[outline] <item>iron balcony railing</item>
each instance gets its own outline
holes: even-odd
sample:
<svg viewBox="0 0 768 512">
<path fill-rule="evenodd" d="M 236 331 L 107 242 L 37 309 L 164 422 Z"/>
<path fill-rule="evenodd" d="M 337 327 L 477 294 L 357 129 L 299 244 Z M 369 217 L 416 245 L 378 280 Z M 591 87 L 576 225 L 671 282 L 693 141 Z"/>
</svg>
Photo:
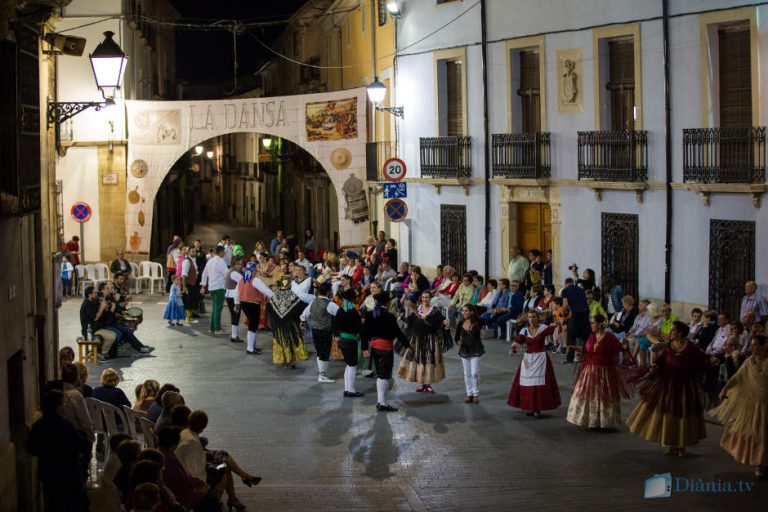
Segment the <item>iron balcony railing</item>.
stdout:
<svg viewBox="0 0 768 512">
<path fill-rule="evenodd" d="M 448 136 L 444 137 L 436 137 L 420 138 L 420 153 L 421 175 L 425 177 L 440 178 L 468 178 L 472 176 L 471 161 L 471 138 L 467 136 Z"/>
<path fill-rule="evenodd" d="M 397 156 L 396 143 L 393 141 L 366 142 L 366 176 L 368 181 L 383 181 L 382 171 L 384 163 L 389 159 Z"/>
<path fill-rule="evenodd" d="M 578 174 L 579 180 L 611 181 L 620 182 L 642 182 L 647 181 L 648 143 L 647 131 L 625 130 L 621 131 L 604 131 L 578 132 Z"/>
<path fill-rule="evenodd" d="M 500 178 L 527 178 L 538 179 L 551 177 L 551 161 L 550 132 L 529 132 L 520 133 L 492 134 L 492 169 L 493 177 Z"/>
<path fill-rule="evenodd" d="M 704 128 L 683 130 L 683 177 L 685 182 L 708 183 L 764 183 L 766 174 L 766 127 L 744 127 L 742 128 Z"/>
</svg>

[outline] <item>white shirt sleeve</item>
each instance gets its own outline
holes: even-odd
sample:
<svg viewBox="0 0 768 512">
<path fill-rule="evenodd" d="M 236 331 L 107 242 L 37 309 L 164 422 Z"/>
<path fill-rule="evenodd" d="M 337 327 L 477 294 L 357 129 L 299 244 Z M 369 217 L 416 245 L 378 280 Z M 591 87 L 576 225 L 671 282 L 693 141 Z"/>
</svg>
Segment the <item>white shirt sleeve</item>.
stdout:
<svg viewBox="0 0 768 512">
<path fill-rule="evenodd" d="M 315 296 L 307 293 L 308 289 L 311 284 L 311 280 L 308 278 L 301 283 L 292 282 L 291 287 L 291 291 L 300 298 L 303 302 L 307 303 L 311 303 Z"/>
<path fill-rule="evenodd" d="M 182 277 L 188 277 L 190 269 L 190 261 L 192 261 L 188 259 L 184 259 L 182 263 L 182 269 L 181 273 Z"/>
<path fill-rule="evenodd" d="M 308 304 L 303 311 L 300 316 L 300 320 L 301 322 L 305 322 L 309 319 L 310 315 L 310 312 L 311 304 Z"/>
<path fill-rule="evenodd" d="M 258 277 L 252 276 L 251 280 L 252 286 L 263 294 L 270 300 L 274 294 L 270 288 L 260 279 Z"/>
<path fill-rule="evenodd" d="M 337 313 L 339 309 L 339 307 L 335 302 L 331 301 L 328 305 L 326 309 L 326 311 L 330 314 L 334 316 L 336 316 Z"/>
</svg>

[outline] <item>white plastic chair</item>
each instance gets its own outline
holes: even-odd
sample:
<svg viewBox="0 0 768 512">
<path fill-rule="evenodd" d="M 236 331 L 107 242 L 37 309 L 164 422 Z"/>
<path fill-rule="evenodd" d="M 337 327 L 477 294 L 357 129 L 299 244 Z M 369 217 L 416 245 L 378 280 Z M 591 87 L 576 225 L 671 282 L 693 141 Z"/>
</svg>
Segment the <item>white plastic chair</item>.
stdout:
<svg viewBox="0 0 768 512">
<path fill-rule="evenodd" d="M 107 265 L 103 263 L 97 263 L 93 265 L 89 265 L 86 267 L 93 267 L 93 272 L 92 277 L 95 286 L 98 286 L 100 283 L 105 282 L 110 280 L 110 274 L 109 269 Z"/>
<path fill-rule="evenodd" d="M 128 433 L 127 421 L 121 409 L 111 404 L 104 402 L 100 402 L 106 423 L 107 430 L 111 436 L 119 432 L 124 432 Z M 121 429 L 117 427 L 118 420 L 122 424 L 123 428 Z"/>
<path fill-rule="evenodd" d="M 164 294 L 165 288 L 165 279 L 164 279 L 162 266 L 158 263 L 149 261 L 144 261 L 140 263 L 141 271 L 141 280 L 147 280 L 149 284 L 150 293 L 154 293 L 154 283 L 159 281 L 161 294 Z"/>
<path fill-rule="evenodd" d="M 131 278 L 134 284 L 134 294 L 140 293 L 140 287 L 139 283 L 140 269 L 138 264 L 134 262 L 129 262 L 131 270 Z"/>
<path fill-rule="evenodd" d="M 146 444 L 147 448 L 156 448 L 157 444 L 157 436 L 154 430 L 154 423 L 146 417 L 139 416 L 139 420 L 141 425 L 144 436 L 144 440 Z"/>
<path fill-rule="evenodd" d="M 123 405 L 122 409 L 125 416 L 127 420 L 127 430 L 130 435 L 141 443 L 144 444 L 143 428 L 142 428 L 139 417 L 134 410 L 130 407 Z"/>
<path fill-rule="evenodd" d="M 101 406 L 102 402 L 94 398 L 86 398 L 85 401 L 96 433 L 106 433 L 107 431 L 105 425 L 103 414 Z"/>
<path fill-rule="evenodd" d="M 75 268 L 77 279 L 78 294 L 84 293 L 86 286 L 92 285 L 94 284 L 91 277 L 88 274 L 86 266 L 81 264 L 77 264 Z"/>
<path fill-rule="evenodd" d="M 506 323 L 506 339 L 507 343 L 511 343 L 512 339 L 512 335 L 514 328 L 516 324 L 516 320 L 514 319 L 509 319 Z"/>
</svg>

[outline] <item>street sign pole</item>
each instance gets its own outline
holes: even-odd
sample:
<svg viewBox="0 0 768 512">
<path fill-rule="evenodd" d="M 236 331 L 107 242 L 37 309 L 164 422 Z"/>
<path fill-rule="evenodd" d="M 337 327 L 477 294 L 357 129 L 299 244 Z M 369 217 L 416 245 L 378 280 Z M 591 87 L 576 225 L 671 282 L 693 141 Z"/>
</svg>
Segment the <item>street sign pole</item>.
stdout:
<svg viewBox="0 0 768 512">
<path fill-rule="evenodd" d="M 80 239 L 79 244 L 81 264 L 85 264 L 85 256 L 84 233 L 84 222 L 79 222 L 79 230 L 80 234 L 79 235 Z"/>
</svg>

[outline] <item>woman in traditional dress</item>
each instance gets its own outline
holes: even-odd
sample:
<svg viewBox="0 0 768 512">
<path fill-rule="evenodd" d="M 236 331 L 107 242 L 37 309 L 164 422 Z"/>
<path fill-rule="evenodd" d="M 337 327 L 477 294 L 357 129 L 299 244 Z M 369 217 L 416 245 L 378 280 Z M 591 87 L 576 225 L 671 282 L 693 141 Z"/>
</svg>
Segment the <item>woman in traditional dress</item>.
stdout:
<svg viewBox="0 0 768 512">
<path fill-rule="evenodd" d="M 719 395 L 722 400 L 721 406 L 709 412 L 724 423 L 724 429 L 720 444 L 739 463 L 754 466 L 756 478 L 764 478 L 768 461 L 768 356 L 765 336 L 753 336 L 751 342 L 752 355 L 742 365 L 736 373 L 727 383 Z"/>
<path fill-rule="evenodd" d="M 661 350 L 642 383 L 640 393 L 640 400 L 626 421 L 629 431 L 650 442 L 659 443 L 664 447 L 664 454 L 684 456 L 686 447 L 693 444 L 706 437 L 704 410 L 706 399 L 703 383 L 703 374 L 707 364 L 719 364 L 717 358 L 708 356 L 697 346 L 687 340 L 689 328 L 684 322 L 675 321 L 670 331 L 670 342 L 662 346 Z"/>
<path fill-rule="evenodd" d="M 296 283 L 292 284 L 290 276 L 286 275 L 280 279 L 280 289 L 276 292 L 272 292 L 258 277 L 252 277 L 253 286 L 270 300 L 267 305 L 267 320 L 273 335 L 273 364 L 281 364 L 283 368 L 295 369 L 295 362 L 307 360 L 308 356 L 300 326 L 300 316 L 305 307 L 304 302 L 308 303 L 312 301 L 313 295 L 307 295 L 305 289 L 296 294 Z"/>
<path fill-rule="evenodd" d="M 526 415 L 540 418 L 541 411 L 556 409 L 562 404 L 552 364 L 545 348 L 546 342 L 546 337 L 555 331 L 555 326 L 547 326 L 539 323 L 539 316 L 534 310 L 527 314 L 528 326 L 523 328 L 517 336 L 510 349 L 510 356 L 516 352 L 518 344 L 526 344 L 526 350 L 513 382 L 507 403 L 513 407 L 529 411 Z"/>
<path fill-rule="evenodd" d="M 430 305 L 430 295 L 426 290 L 421 296 L 421 301 L 417 308 L 411 301 L 406 301 L 406 305 L 412 312 L 407 318 L 407 334 L 410 344 L 404 352 L 397 374 L 403 380 L 420 384 L 416 391 L 435 394 L 431 384 L 442 381 L 445 376 L 443 353 L 451 348 L 453 344 L 450 333 L 443 323 L 445 319 L 438 309 Z M 398 343 L 396 350 L 402 354 L 404 347 Z"/>
<path fill-rule="evenodd" d="M 606 331 L 604 315 L 595 315 L 591 320 L 592 333 L 583 347 L 571 347 L 583 355 L 576 377 L 567 414 L 567 421 L 578 426 L 589 428 L 616 429 L 621 423 L 621 415 L 620 404 L 621 398 L 630 399 L 630 389 L 619 376 L 619 355 L 623 348 L 620 341 L 611 333 Z"/>
</svg>

